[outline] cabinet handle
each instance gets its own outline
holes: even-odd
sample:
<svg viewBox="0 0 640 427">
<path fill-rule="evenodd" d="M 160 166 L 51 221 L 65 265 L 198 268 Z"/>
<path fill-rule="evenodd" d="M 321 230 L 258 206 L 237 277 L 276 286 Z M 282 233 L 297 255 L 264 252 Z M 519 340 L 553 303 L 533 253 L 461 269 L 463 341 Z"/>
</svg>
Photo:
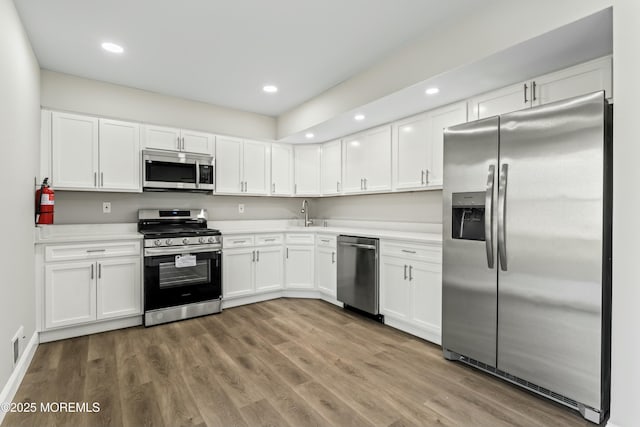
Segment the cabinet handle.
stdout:
<svg viewBox="0 0 640 427">
<path fill-rule="evenodd" d="M 336 186 L 336 191 L 338 192 L 340 191 L 339 186 L 340 188 L 340 183 L 338 180 Z"/>
<path fill-rule="evenodd" d="M 409 266 L 405 265 L 404 266 L 404 280 L 408 279 L 407 278 L 407 267 Z"/>
<path fill-rule="evenodd" d="M 98 264 L 98 277 L 100 280 L 101 276 L 101 268 L 102 264 Z"/>
<path fill-rule="evenodd" d="M 297 184 L 294 184 L 294 194 L 297 194 Z"/>
<path fill-rule="evenodd" d="M 524 102 L 525 104 L 528 103 L 527 94 L 528 86 L 525 82 L 524 87 Z"/>
<path fill-rule="evenodd" d="M 233 243 L 244 243 L 247 241 L 245 240 L 233 240 Z"/>
<path fill-rule="evenodd" d="M 101 172 L 101 187 L 104 187 L 104 174 L 105 173 Z"/>
<path fill-rule="evenodd" d="M 364 178 L 364 190 L 367 190 L 368 183 L 366 182 L 368 181 L 367 178 Z"/>
<path fill-rule="evenodd" d="M 185 141 L 183 136 L 182 139 L 182 149 L 185 150 Z"/>
<path fill-rule="evenodd" d="M 247 192 L 247 190 L 248 182 L 246 181 L 244 181 L 244 191 Z"/>
<path fill-rule="evenodd" d="M 421 172 L 421 185 L 425 185 L 425 172 L 423 169 Z"/>
<path fill-rule="evenodd" d="M 332 264 L 336 262 L 335 259 L 335 252 L 332 252 Z"/>
<path fill-rule="evenodd" d="M 425 184 L 429 185 L 429 170 L 427 169 L 425 169 Z"/>
<path fill-rule="evenodd" d="M 286 248 L 286 257 L 288 260 L 289 256 L 289 248 Z"/>
<path fill-rule="evenodd" d="M 414 267 L 410 266 L 409 267 L 409 281 L 412 281 L 413 279 L 412 272 L 412 268 Z"/>
<path fill-rule="evenodd" d="M 271 242 L 277 240 L 274 238 L 269 238 L 264 240 L 266 242 Z"/>
<path fill-rule="evenodd" d="M 94 187 L 97 187 L 97 172 L 94 172 Z"/>
<path fill-rule="evenodd" d="M 105 249 L 92 249 L 90 250 L 86 250 L 87 253 L 101 252 L 105 252 L 107 250 Z"/>
<path fill-rule="evenodd" d="M 255 262 L 256 260 L 256 251 L 254 251 L 256 250 L 252 251 L 252 262 Z"/>
<path fill-rule="evenodd" d="M 276 185 L 275 181 L 272 185 L 272 193 L 275 193 L 276 191 Z"/>
<path fill-rule="evenodd" d="M 177 146 L 178 150 L 181 150 L 181 141 L 180 137 L 177 137 Z"/>
<path fill-rule="evenodd" d="M 259 262 L 259 250 L 257 250 L 256 253 L 256 262 Z"/>
<path fill-rule="evenodd" d="M 532 101 L 536 101 L 537 97 L 536 96 L 536 89 L 537 85 L 535 81 L 533 81 L 532 84 Z"/>
<path fill-rule="evenodd" d="M 325 243 L 329 243 L 331 241 L 328 239 L 320 239 L 320 241 Z"/>
<path fill-rule="evenodd" d="M 407 250 L 405 249 L 400 250 L 405 253 L 416 254 L 416 251 Z"/>
<path fill-rule="evenodd" d="M 91 279 L 94 279 L 94 264 L 91 264 Z"/>
<path fill-rule="evenodd" d="M 361 179 L 361 190 L 365 189 L 364 188 L 364 185 L 362 177 Z"/>
</svg>

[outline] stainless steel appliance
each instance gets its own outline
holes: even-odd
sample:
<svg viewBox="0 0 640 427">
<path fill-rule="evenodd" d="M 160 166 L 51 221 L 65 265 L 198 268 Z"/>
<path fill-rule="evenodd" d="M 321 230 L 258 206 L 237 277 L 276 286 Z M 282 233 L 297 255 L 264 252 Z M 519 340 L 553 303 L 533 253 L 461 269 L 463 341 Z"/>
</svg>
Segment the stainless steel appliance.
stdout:
<svg viewBox="0 0 640 427">
<path fill-rule="evenodd" d="M 337 239 L 337 299 L 347 306 L 360 310 L 374 316 L 379 316 L 379 259 L 378 255 L 379 245 L 378 239 L 353 236 L 339 235 Z"/>
<path fill-rule="evenodd" d="M 611 112 L 603 93 L 599 92 L 543 106 L 447 128 L 444 135 L 443 322 L 443 351 L 446 358 L 465 362 L 580 411 L 586 419 L 599 424 L 607 415 L 609 406 L 610 362 L 611 233 Z"/>
<path fill-rule="evenodd" d="M 211 156 L 199 154 L 156 150 L 143 150 L 143 191 L 173 191 L 212 192 L 215 188 L 215 159 Z"/>
<path fill-rule="evenodd" d="M 189 210 L 169 209 L 149 210 L 145 209 L 139 211 L 138 231 L 144 235 L 144 325 L 149 326 L 214 313 L 221 312 L 222 284 L 221 233 L 217 230 L 207 228 L 207 219 L 206 210 Z"/>
</svg>

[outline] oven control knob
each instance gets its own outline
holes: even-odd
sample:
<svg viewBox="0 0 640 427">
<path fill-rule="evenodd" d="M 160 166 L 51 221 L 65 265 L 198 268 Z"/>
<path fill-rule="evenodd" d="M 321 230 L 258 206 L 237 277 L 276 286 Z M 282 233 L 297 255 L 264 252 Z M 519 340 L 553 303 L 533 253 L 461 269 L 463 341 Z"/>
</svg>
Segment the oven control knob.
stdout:
<svg viewBox="0 0 640 427">
<path fill-rule="evenodd" d="M 209 243 L 215 243 L 216 239 L 215 237 L 209 237 L 208 240 Z"/>
<path fill-rule="evenodd" d="M 206 238 L 204 237 L 200 237 L 199 240 L 200 243 L 206 243 Z"/>
<path fill-rule="evenodd" d="M 155 240 L 154 243 L 155 246 L 160 246 L 162 244 L 161 240 L 157 239 L 159 240 Z"/>
<path fill-rule="evenodd" d="M 189 244 L 189 240 L 188 238 L 184 238 L 182 241 L 183 244 L 185 245 Z"/>
<path fill-rule="evenodd" d="M 168 245 L 171 245 L 173 243 L 171 239 L 168 239 L 164 242 Z"/>
</svg>

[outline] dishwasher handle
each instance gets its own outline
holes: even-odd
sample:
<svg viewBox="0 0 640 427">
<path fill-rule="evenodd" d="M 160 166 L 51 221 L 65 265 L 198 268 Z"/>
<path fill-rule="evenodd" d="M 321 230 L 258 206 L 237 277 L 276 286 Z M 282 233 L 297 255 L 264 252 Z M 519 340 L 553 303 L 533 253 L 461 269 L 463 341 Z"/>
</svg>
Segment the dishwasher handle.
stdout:
<svg viewBox="0 0 640 427">
<path fill-rule="evenodd" d="M 365 249 L 371 250 L 375 250 L 378 248 L 374 245 L 361 244 L 353 243 L 348 243 L 340 242 L 342 243 L 338 243 L 342 246 L 347 246 Z"/>
</svg>

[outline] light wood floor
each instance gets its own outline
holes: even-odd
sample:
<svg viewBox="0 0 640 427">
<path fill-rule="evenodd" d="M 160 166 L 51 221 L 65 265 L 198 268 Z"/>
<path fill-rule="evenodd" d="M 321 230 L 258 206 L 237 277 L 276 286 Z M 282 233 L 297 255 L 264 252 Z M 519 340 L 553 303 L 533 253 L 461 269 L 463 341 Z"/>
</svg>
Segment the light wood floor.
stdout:
<svg viewBox="0 0 640 427">
<path fill-rule="evenodd" d="M 7 414 L 3 426 L 367 426 L 590 426 L 577 414 L 461 364 L 443 360 L 439 347 L 316 300 L 281 299 L 226 310 L 221 314 L 149 328 L 138 327 L 40 345 L 14 402 L 100 402 L 100 413 L 63 413 Z"/>
</svg>

